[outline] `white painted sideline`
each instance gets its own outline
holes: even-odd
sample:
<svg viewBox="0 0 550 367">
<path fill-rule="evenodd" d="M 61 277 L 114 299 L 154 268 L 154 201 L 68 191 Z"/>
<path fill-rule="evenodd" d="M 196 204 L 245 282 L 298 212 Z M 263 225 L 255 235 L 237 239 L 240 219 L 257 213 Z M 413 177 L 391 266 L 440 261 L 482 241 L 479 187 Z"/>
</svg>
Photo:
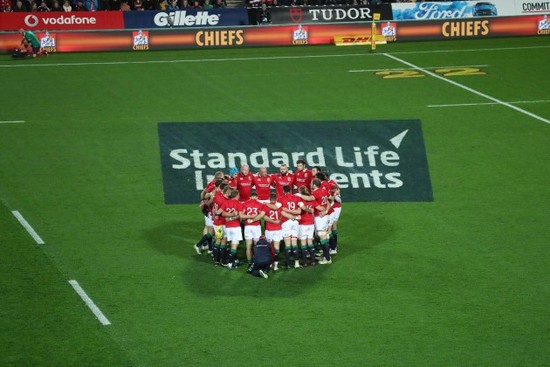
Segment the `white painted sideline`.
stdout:
<svg viewBox="0 0 550 367">
<path fill-rule="evenodd" d="M 550 120 L 544 118 L 535 114 L 525 110 L 506 102 L 502 101 L 498 99 L 461 84 L 453 80 L 445 78 L 435 73 L 429 71 L 425 69 L 401 59 L 393 55 L 384 53 L 383 55 L 394 60 L 413 68 L 424 73 L 433 77 L 451 84 L 465 90 L 501 105 L 505 106 L 526 115 L 546 123 L 550 124 Z"/>
<path fill-rule="evenodd" d="M 69 280 L 69 282 L 76 292 L 82 299 L 96 317 L 104 326 L 111 325 L 111 323 L 104 315 L 101 311 L 88 296 L 76 280 Z"/>
<path fill-rule="evenodd" d="M 499 104 L 495 102 L 484 102 L 482 103 L 472 103 L 450 104 L 428 105 L 426 106 L 429 108 L 433 108 L 452 107 L 473 106 L 494 105 Z M 530 101 L 515 101 L 507 102 L 505 103 L 514 104 L 520 104 L 541 103 L 549 103 L 550 101 L 550 100 L 534 100 Z"/>
<path fill-rule="evenodd" d="M 0 124 L 8 124 L 21 123 L 25 123 L 25 121 L 23 120 L 0 120 Z"/>
<path fill-rule="evenodd" d="M 12 211 L 12 214 L 17 218 L 20 223 L 27 231 L 39 246 L 40 245 L 46 244 L 45 243 L 42 239 L 31 226 L 20 213 L 19 211 Z"/>
</svg>

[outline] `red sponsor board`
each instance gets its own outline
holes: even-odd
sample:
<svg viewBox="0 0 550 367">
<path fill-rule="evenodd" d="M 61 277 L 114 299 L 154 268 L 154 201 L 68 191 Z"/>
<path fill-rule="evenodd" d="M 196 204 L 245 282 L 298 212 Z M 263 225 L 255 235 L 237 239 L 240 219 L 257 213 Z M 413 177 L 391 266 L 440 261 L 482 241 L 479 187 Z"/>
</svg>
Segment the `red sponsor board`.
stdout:
<svg viewBox="0 0 550 367">
<path fill-rule="evenodd" d="M 124 20 L 122 12 L 45 12 L 22 13 L 24 12 L 0 13 L 0 31 L 14 31 L 22 28 L 33 31 L 38 30 L 117 30 L 124 29 Z"/>
<path fill-rule="evenodd" d="M 216 48 L 270 46 L 287 46 L 332 44 L 335 36 L 349 36 L 369 34 L 371 30 L 370 23 L 340 24 L 309 25 L 305 26 L 297 25 L 194 29 L 154 30 L 144 31 L 140 34 L 134 30 L 105 32 L 104 31 L 68 32 L 59 31 L 55 33 L 55 47 L 57 52 L 110 51 L 133 50 L 137 51 L 150 50 L 204 48 Z M 550 31 L 546 29 L 542 16 L 525 16 L 519 17 L 436 20 L 423 22 L 415 21 L 391 22 L 385 22 L 377 24 L 377 34 L 382 35 L 386 26 L 386 40 L 393 41 L 439 40 L 473 38 L 487 38 L 511 36 L 548 36 Z M 0 33 L 0 52 L 10 52 L 20 43 L 20 36 L 15 33 Z"/>
</svg>

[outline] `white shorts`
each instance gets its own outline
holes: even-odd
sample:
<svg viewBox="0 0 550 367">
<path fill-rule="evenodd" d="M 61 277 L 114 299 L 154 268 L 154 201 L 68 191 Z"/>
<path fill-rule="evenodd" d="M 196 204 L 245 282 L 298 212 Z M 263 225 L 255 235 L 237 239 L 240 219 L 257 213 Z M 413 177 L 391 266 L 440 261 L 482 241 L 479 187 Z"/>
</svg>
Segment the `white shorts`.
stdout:
<svg viewBox="0 0 550 367">
<path fill-rule="evenodd" d="M 297 238 L 299 229 L 299 226 L 298 221 L 294 220 L 287 220 L 286 222 L 282 223 L 282 232 L 283 238 L 288 238 L 290 237 Z"/>
<path fill-rule="evenodd" d="M 337 208 L 334 208 L 332 213 L 329 216 L 329 226 L 332 226 L 332 224 L 338 221 L 341 211 L 341 207 Z"/>
<path fill-rule="evenodd" d="M 271 230 L 266 230 L 265 232 L 265 236 L 268 241 L 271 242 L 278 242 L 282 240 L 282 232 L 281 230 L 269 231 Z"/>
<path fill-rule="evenodd" d="M 226 227 L 225 229 L 227 240 L 231 243 L 236 243 L 240 242 L 243 238 L 242 237 L 242 231 L 240 226 L 238 227 Z"/>
<path fill-rule="evenodd" d="M 247 239 L 253 239 L 257 241 L 260 238 L 261 234 L 261 226 L 259 225 L 254 225 L 252 226 L 245 226 L 244 231 L 244 238 Z"/>
<path fill-rule="evenodd" d="M 208 213 L 208 216 L 204 216 L 205 220 L 205 226 L 209 227 L 213 227 L 213 221 L 212 223 L 211 213 Z"/>
<path fill-rule="evenodd" d="M 313 239 L 314 235 L 314 225 L 299 225 L 299 233 L 298 237 L 302 240 L 308 239 Z"/>
<path fill-rule="evenodd" d="M 318 235 L 320 231 L 321 232 L 325 232 L 325 234 L 328 230 L 328 216 L 324 215 L 326 216 L 320 217 L 315 217 L 314 219 L 315 225 L 315 229 L 317 232 Z"/>
</svg>

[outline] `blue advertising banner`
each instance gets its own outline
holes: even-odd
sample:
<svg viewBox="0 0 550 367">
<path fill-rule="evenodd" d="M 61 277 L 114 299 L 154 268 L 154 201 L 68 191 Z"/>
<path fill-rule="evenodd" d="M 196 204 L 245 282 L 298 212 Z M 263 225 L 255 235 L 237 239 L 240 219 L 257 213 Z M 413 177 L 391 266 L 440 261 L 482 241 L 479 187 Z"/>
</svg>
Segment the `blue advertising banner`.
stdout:
<svg viewBox="0 0 550 367">
<path fill-rule="evenodd" d="M 427 2 L 405 3 L 396 3 L 392 4 L 393 20 L 423 20 L 446 19 L 469 18 L 481 16 L 485 17 L 490 16 L 499 16 L 497 7 L 494 3 L 485 1 L 484 2 L 476 1 L 446 1 L 442 2 Z"/>
<path fill-rule="evenodd" d="M 216 171 L 229 172 L 230 168 L 248 164 L 254 174 L 263 166 L 270 173 L 278 173 L 281 164 L 286 164 L 293 170 L 298 159 L 304 159 L 309 167 L 318 166 L 323 170 L 328 170 L 331 179 L 337 183 L 346 202 L 434 201 L 420 120 L 387 120 L 383 121 L 317 121 L 184 123 L 158 123 L 158 129 L 165 204 L 195 204 L 200 193 L 212 179 Z M 223 137 L 212 144 L 212 132 Z M 235 144 L 235 142 L 248 142 L 245 144 Z"/>
<path fill-rule="evenodd" d="M 218 9 L 202 10 L 188 9 L 169 12 L 159 11 L 148 11 L 136 12 L 138 11 L 123 12 L 124 18 L 125 29 L 139 29 L 172 28 L 204 27 L 215 26 L 227 26 L 248 25 L 248 13 L 246 9 L 242 8 L 220 8 Z"/>
</svg>

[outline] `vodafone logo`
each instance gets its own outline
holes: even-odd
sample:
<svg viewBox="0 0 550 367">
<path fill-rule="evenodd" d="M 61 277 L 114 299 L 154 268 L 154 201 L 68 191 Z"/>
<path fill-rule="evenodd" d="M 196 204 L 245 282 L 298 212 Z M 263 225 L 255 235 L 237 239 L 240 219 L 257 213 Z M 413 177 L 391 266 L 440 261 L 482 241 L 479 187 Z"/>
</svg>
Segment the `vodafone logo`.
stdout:
<svg viewBox="0 0 550 367">
<path fill-rule="evenodd" d="M 24 23 L 29 27 L 35 27 L 38 25 L 39 21 L 38 17 L 34 15 L 27 15 L 24 19 Z"/>
<path fill-rule="evenodd" d="M 97 19 L 94 17 L 82 16 L 78 16 L 74 15 L 68 16 L 62 15 L 58 17 L 42 17 L 40 18 L 35 15 L 27 15 L 24 19 L 24 23 L 31 28 L 35 27 L 39 25 L 40 21 L 46 26 L 57 25 L 97 25 Z"/>
</svg>

